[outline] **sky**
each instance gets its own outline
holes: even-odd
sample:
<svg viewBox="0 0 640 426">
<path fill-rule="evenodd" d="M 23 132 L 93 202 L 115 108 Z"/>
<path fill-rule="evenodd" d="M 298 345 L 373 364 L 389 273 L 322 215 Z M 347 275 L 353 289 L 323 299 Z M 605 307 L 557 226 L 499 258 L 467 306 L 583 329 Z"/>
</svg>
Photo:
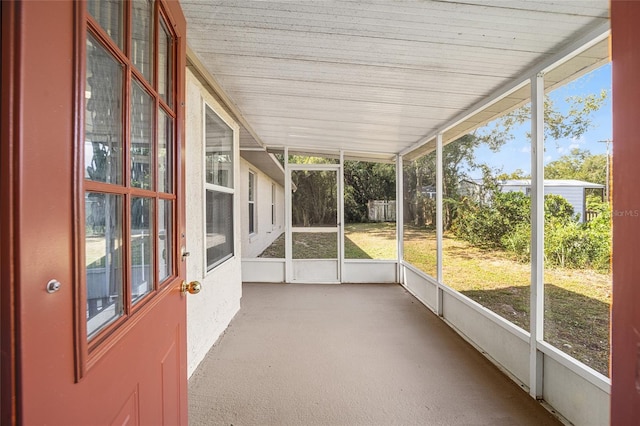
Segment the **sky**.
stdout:
<svg viewBox="0 0 640 426">
<path fill-rule="evenodd" d="M 595 154 L 606 154 L 606 143 L 598 142 L 612 139 L 611 84 L 611 62 L 601 67 L 549 93 L 554 103 L 561 111 L 566 112 L 568 106 L 564 99 L 570 96 L 585 96 L 589 94 L 598 93 L 603 89 L 607 90 L 608 96 L 601 108 L 592 115 L 592 128 L 579 139 L 547 140 L 545 142 L 545 165 L 569 153 L 574 148 L 586 149 Z M 525 133 L 531 124 L 527 124 L 514 130 L 514 140 L 506 143 L 497 153 L 490 150 L 485 145 L 476 149 L 476 162 L 485 163 L 496 169 L 500 169 L 505 173 L 510 173 L 518 169 L 523 170 L 526 174 L 530 174 L 530 143 L 527 139 Z M 479 172 L 471 172 L 472 177 L 477 178 L 482 177 Z"/>
</svg>

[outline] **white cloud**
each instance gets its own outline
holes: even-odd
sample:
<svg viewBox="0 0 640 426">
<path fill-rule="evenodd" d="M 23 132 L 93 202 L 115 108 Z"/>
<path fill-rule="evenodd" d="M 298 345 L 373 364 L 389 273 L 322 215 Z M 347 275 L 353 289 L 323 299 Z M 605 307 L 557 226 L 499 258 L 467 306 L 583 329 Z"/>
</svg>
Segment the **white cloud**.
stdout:
<svg viewBox="0 0 640 426">
<path fill-rule="evenodd" d="M 526 145 L 522 147 L 521 147 L 519 151 L 523 153 L 530 153 L 531 151 L 531 147 L 530 145 Z"/>
<path fill-rule="evenodd" d="M 586 143 L 586 139 L 585 139 L 584 135 L 579 136 L 581 137 L 573 137 L 572 140 L 573 144 L 584 144 Z"/>
<path fill-rule="evenodd" d="M 544 157 L 544 163 L 548 163 L 553 160 L 553 157 L 551 155 L 547 155 L 545 156 Z"/>
<path fill-rule="evenodd" d="M 571 139 L 572 143 L 567 146 L 561 146 L 557 148 L 557 152 L 560 154 L 566 154 L 570 153 L 573 149 L 581 148 L 581 146 L 586 144 L 586 139 L 582 136 L 578 137 L 580 138 L 573 138 Z"/>
</svg>

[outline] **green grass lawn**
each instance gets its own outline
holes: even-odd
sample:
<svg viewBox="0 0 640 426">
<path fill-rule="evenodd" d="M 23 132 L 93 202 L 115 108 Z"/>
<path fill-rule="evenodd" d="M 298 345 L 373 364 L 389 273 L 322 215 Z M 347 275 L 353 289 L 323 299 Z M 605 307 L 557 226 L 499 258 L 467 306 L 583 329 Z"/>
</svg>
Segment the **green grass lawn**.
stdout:
<svg viewBox="0 0 640 426">
<path fill-rule="evenodd" d="M 397 259 L 397 248 L 395 230 L 395 223 L 367 223 L 365 224 L 349 224 L 345 226 L 345 259 Z M 333 233 L 293 233 L 293 259 L 324 259 L 337 258 L 337 235 Z M 285 258 L 284 234 L 282 234 L 266 249 L 258 256 L 265 258 Z"/>
<path fill-rule="evenodd" d="M 364 223 L 362 224 L 347 224 L 345 227 L 345 259 L 374 259 L 393 260 L 397 259 L 396 223 Z"/>
<path fill-rule="evenodd" d="M 545 340 L 608 377 L 609 355 L 609 334 L 611 295 L 611 276 L 597 271 L 556 268 L 546 268 L 544 277 L 545 287 Z M 530 265 L 516 261 L 509 253 L 497 250 L 482 250 L 445 233 L 443 237 L 443 279 L 446 284 L 524 329 L 529 331 Z M 436 265 L 436 243 L 435 232 L 421 232 L 415 229 L 407 229 L 405 233 L 405 259 L 423 271 L 435 277 Z"/>
<path fill-rule="evenodd" d="M 608 375 L 609 353 L 609 314 L 611 302 L 611 276 L 596 271 L 555 268 L 546 268 L 545 273 L 545 340 L 603 374 Z M 530 265 L 516 261 L 509 253 L 497 250 L 482 250 L 445 233 L 443 240 L 443 271 L 445 283 L 524 329 L 529 330 L 529 295 Z M 395 223 L 371 223 L 366 224 L 350 224 L 345 227 L 345 259 L 396 259 Z M 436 232 L 405 226 L 404 237 L 404 258 L 416 267 L 432 276 L 436 276 Z M 294 239 L 294 258 L 334 258 L 337 250 L 335 234 L 314 234 L 298 233 Z M 284 258 L 284 234 L 259 257 Z"/>
</svg>

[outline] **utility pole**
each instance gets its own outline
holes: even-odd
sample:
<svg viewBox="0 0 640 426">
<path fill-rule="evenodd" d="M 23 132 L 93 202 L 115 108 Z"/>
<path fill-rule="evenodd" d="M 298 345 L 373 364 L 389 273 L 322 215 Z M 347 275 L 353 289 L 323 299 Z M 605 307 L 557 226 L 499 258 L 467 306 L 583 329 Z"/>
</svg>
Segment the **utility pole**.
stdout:
<svg viewBox="0 0 640 426">
<path fill-rule="evenodd" d="M 606 199 L 609 204 L 611 203 L 610 194 L 610 146 L 612 149 L 612 145 L 613 139 L 608 139 L 604 140 L 597 141 L 601 143 L 606 143 L 606 176 L 605 191 L 605 195 Z"/>
</svg>

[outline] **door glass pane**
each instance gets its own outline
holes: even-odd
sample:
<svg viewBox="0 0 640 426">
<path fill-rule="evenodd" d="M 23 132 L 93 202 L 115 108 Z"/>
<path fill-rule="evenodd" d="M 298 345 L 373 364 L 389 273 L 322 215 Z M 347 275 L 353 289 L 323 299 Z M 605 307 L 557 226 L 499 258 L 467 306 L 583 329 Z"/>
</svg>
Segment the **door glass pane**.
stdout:
<svg viewBox="0 0 640 426">
<path fill-rule="evenodd" d="M 123 2 L 120 0 L 87 0 L 87 8 L 89 12 L 116 44 L 122 49 L 123 45 L 123 33 L 122 29 L 123 15 Z"/>
<path fill-rule="evenodd" d="M 173 119 L 160 108 L 158 116 L 158 191 L 168 193 L 172 193 L 173 171 Z"/>
<path fill-rule="evenodd" d="M 131 158 L 131 186 L 139 188 L 151 189 L 152 181 L 152 160 L 153 144 L 152 146 L 153 102 L 151 96 L 146 92 L 138 82 L 133 81 L 131 92 L 131 146 L 130 150 Z"/>
<path fill-rule="evenodd" d="M 153 10 L 153 0 L 132 0 L 132 24 L 131 33 L 132 31 L 131 59 L 133 63 L 146 79 L 148 82 L 153 83 L 152 74 L 153 76 L 153 33 L 154 29 Z"/>
<path fill-rule="evenodd" d="M 172 211 L 172 204 L 171 200 L 160 200 L 158 207 L 158 254 L 159 276 L 159 281 L 162 281 L 166 278 L 172 275 L 172 250 L 173 246 L 172 237 L 172 223 L 173 218 Z"/>
<path fill-rule="evenodd" d="M 233 188 L 233 130 L 221 120 L 210 107 L 206 106 L 205 121 L 205 148 L 206 182 L 212 184 Z"/>
<path fill-rule="evenodd" d="M 207 190 L 206 193 L 206 249 L 207 269 L 210 270 L 225 259 L 233 255 L 234 248 L 233 239 L 233 194 Z"/>
<path fill-rule="evenodd" d="M 330 170 L 294 170 L 292 173 L 292 185 L 293 190 L 292 199 L 292 225 L 295 227 L 316 227 L 337 226 L 337 172 Z"/>
<path fill-rule="evenodd" d="M 85 196 L 85 254 L 87 297 L 87 333 L 90 337 L 123 314 L 122 238 L 122 196 L 88 192 Z"/>
<path fill-rule="evenodd" d="M 136 197 L 132 197 L 131 206 L 131 284 L 132 291 L 131 297 L 133 304 L 153 289 L 153 283 L 152 268 L 153 260 L 151 256 L 152 250 L 153 211 L 153 203 L 151 198 Z"/>
<path fill-rule="evenodd" d="M 335 232 L 323 232 L 319 233 L 313 232 L 292 232 L 293 252 L 293 259 L 337 259 L 338 255 L 338 234 Z"/>
<path fill-rule="evenodd" d="M 158 91 L 161 97 L 167 104 L 171 106 L 172 102 L 173 55 L 173 40 L 163 19 L 161 19 L 160 31 L 158 45 Z"/>
<path fill-rule="evenodd" d="M 85 178 L 90 180 L 116 184 L 122 184 L 122 95 L 123 67 L 88 33 L 87 38 L 87 61 L 85 95 L 85 153 L 84 157 L 85 165 Z"/>
</svg>

